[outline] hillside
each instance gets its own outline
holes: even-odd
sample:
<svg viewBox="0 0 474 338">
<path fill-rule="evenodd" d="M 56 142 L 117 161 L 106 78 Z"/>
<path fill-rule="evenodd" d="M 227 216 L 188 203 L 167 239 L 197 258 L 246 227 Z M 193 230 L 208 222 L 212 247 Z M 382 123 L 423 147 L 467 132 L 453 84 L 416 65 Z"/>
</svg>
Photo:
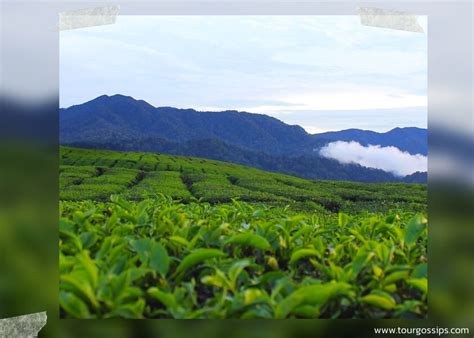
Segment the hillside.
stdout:
<svg viewBox="0 0 474 338">
<path fill-rule="evenodd" d="M 427 154 L 427 130 L 418 128 L 397 128 L 385 133 L 354 129 L 310 135 L 300 126 L 287 124 L 275 118 L 262 114 L 234 111 L 208 112 L 197 111 L 193 109 L 181 109 L 170 107 L 155 107 L 142 100 L 136 100 L 132 97 L 120 95 L 107 96 L 103 95 L 88 102 L 60 110 L 60 139 L 63 144 L 83 142 L 96 143 L 116 142 L 120 140 L 143 138 L 160 138 L 179 143 L 192 140 L 215 139 L 245 149 L 264 152 L 272 155 L 287 154 L 311 154 L 314 148 L 332 141 L 355 141 L 364 145 L 377 144 L 384 146 L 393 146 L 413 154 Z"/>
<path fill-rule="evenodd" d="M 104 150 L 91 150 L 67 147 L 61 147 L 60 198 L 64 200 L 80 200 L 84 199 L 107 200 L 111 194 L 120 194 L 131 200 L 139 200 L 146 196 L 155 196 L 162 193 L 187 202 L 198 199 L 213 203 L 230 202 L 234 197 L 244 201 L 272 203 L 281 205 L 293 204 L 300 208 L 316 209 L 321 208 L 331 212 L 342 210 L 349 211 L 373 210 L 386 211 L 390 209 L 426 210 L 426 185 L 396 183 L 390 184 L 367 184 L 351 182 L 319 181 L 301 179 L 297 177 L 269 172 L 234 164 L 198 158 L 148 153 L 110 151 Z"/>
<path fill-rule="evenodd" d="M 78 147 L 132 151 L 146 151 L 180 155 L 201 157 L 251 166 L 256 168 L 298 176 L 303 178 L 316 179 L 346 180 L 364 182 L 406 182 L 426 183 L 426 178 L 422 175 L 406 179 L 381 170 L 368 168 L 355 164 L 342 164 L 337 161 L 321 157 L 317 150 L 329 142 L 338 140 L 347 141 L 357 141 L 363 145 L 378 144 L 385 146 L 395 146 L 408 152 L 425 154 L 427 150 L 426 130 L 417 128 L 397 128 L 386 133 L 379 133 L 354 129 L 322 134 L 310 135 L 301 127 L 288 125 L 274 118 L 265 115 L 234 111 L 214 112 L 199 112 L 192 109 L 179 109 L 168 107 L 156 108 L 143 101 L 120 95 L 108 96 L 104 95 L 86 103 L 60 110 L 60 144 Z"/>
<path fill-rule="evenodd" d="M 427 311 L 427 252 L 426 185 L 410 184 L 381 184 L 307 180 L 234 164 L 198 158 L 148 153 L 95 150 L 60 147 L 59 300 L 61 318 L 195 319 L 338 318 L 425 318 Z"/>
<path fill-rule="evenodd" d="M 215 139 L 207 139 L 191 141 L 180 143 L 172 142 L 164 139 L 148 138 L 141 138 L 137 139 L 127 139 L 117 140 L 117 142 L 97 143 L 82 142 L 78 143 L 72 143 L 71 146 L 83 148 L 120 150 L 125 151 L 136 151 L 136 150 L 186 156 L 199 157 L 251 166 L 259 169 L 287 174 L 309 179 L 319 179 L 364 182 L 373 183 L 394 182 L 427 183 L 426 175 L 415 176 L 412 180 L 409 176 L 399 177 L 380 169 L 369 168 L 356 164 L 342 164 L 335 160 L 317 156 L 300 155 L 296 156 L 270 155 L 266 153 L 247 150 L 227 144 Z"/>
<path fill-rule="evenodd" d="M 292 152 L 297 148 L 308 148 L 310 139 L 304 129 L 298 126 L 290 126 L 274 118 L 264 115 L 233 111 L 215 112 L 199 112 L 192 109 L 180 109 L 169 107 L 162 107 L 156 108 L 143 101 L 136 100 L 131 97 L 119 95 L 109 96 L 104 95 L 86 103 L 60 110 L 60 136 L 62 144 L 69 144 L 73 142 L 100 142 L 141 138 L 162 138 L 179 143 L 191 140 L 208 139 L 217 139 L 242 148 L 280 154 Z"/>
</svg>

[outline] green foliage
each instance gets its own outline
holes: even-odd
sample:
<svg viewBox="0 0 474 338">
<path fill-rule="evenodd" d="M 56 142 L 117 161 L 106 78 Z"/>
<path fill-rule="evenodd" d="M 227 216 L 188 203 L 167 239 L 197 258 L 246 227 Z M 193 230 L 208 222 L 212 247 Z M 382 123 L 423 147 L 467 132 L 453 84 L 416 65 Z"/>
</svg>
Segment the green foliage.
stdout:
<svg viewBox="0 0 474 338">
<path fill-rule="evenodd" d="M 376 318 L 425 317 L 427 310 L 427 245 L 426 186 L 411 184 L 368 184 L 348 182 L 312 181 L 217 161 L 195 158 L 144 153 L 91 150 L 61 147 L 60 176 L 60 216 L 59 227 L 60 311 L 63 318 L 298 318 Z"/>
<path fill-rule="evenodd" d="M 292 209 L 312 212 L 316 211 L 334 213 L 341 212 L 352 214 L 367 211 L 385 213 L 400 211 L 426 212 L 426 186 L 417 184 L 391 183 L 364 183 L 308 180 L 286 175 L 273 173 L 229 163 L 197 158 L 146 153 L 93 150 L 65 147 L 61 147 L 60 190 L 60 198 L 64 200 L 107 200 L 111 194 L 120 194 L 128 200 L 138 200 L 163 194 L 187 202 L 197 199 L 212 203 L 228 203 L 235 199 L 250 202 L 264 202 L 268 204 L 281 206 L 290 205 Z"/>
<path fill-rule="evenodd" d="M 141 181 L 134 185 L 131 190 L 123 195 L 129 199 L 140 200 L 146 197 L 153 197 L 160 194 L 164 194 L 176 199 L 186 200 L 190 200 L 192 196 L 187 189 L 180 177 L 180 173 L 172 171 L 157 171 L 146 173 Z"/>
<path fill-rule="evenodd" d="M 426 227 L 427 221 L 422 215 L 418 215 L 418 216 L 412 219 L 407 225 L 404 230 L 406 230 L 404 232 L 405 240 L 408 245 L 413 245 Z"/>
<path fill-rule="evenodd" d="M 332 297 L 339 295 L 345 295 L 350 296 L 350 292 L 351 286 L 346 283 L 330 283 L 326 284 L 304 286 L 293 292 L 278 304 L 275 310 L 275 318 L 286 318 L 292 311 L 296 310 L 300 307 L 305 306 L 312 306 L 310 308 L 313 318 L 319 316 L 320 308 L 326 304 Z M 306 307 L 305 312 L 307 313 L 308 308 Z"/>
<path fill-rule="evenodd" d="M 250 233 L 245 233 L 241 234 L 237 234 L 226 241 L 225 244 L 235 244 L 239 246 L 246 247 L 253 247 L 257 249 L 264 250 L 270 250 L 271 247 L 268 241 L 263 237 L 259 235 Z"/>
<path fill-rule="evenodd" d="M 184 272 L 188 269 L 200 263 L 209 259 L 225 256 L 225 253 L 219 250 L 215 249 L 206 249 L 198 249 L 186 256 L 178 266 L 176 270 L 176 274 L 180 274 Z"/>
<path fill-rule="evenodd" d="M 267 207 L 263 209 L 257 205 L 237 201 L 227 204 L 213 205 L 206 202 L 193 202 L 185 204 L 162 195 L 136 203 L 115 195 L 110 202 L 92 201 L 60 201 L 60 298 L 61 316 L 65 318 L 366 318 L 416 316 L 426 316 L 426 247 L 427 235 L 424 230 L 417 238 L 418 245 L 406 245 L 406 228 L 421 218 L 411 213 L 392 215 L 359 214 L 350 216 L 350 221 L 341 226 L 338 213 L 317 219 L 312 213 L 294 213 L 283 207 Z"/>
<path fill-rule="evenodd" d="M 321 258 L 322 254 L 322 253 L 314 249 L 298 249 L 293 252 L 289 263 L 294 264 L 300 260 L 307 257 L 317 257 Z"/>
<path fill-rule="evenodd" d="M 396 303 L 392 296 L 384 291 L 375 290 L 370 293 L 370 294 L 363 297 L 361 299 L 362 302 L 378 307 L 385 310 L 391 310 L 395 308 L 396 307 Z"/>
</svg>

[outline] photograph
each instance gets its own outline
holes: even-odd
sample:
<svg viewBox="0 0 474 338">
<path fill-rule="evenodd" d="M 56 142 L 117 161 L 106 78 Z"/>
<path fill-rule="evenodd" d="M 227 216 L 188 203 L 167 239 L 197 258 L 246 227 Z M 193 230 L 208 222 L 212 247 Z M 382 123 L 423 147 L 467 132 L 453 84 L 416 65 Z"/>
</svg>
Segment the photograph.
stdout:
<svg viewBox="0 0 474 338">
<path fill-rule="evenodd" d="M 59 318 L 67 319 L 426 319 L 428 314 L 428 16 L 417 16 L 417 29 L 395 29 L 368 24 L 357 15 L 118 15 L 115 23 L 59 31 Z"/>
</svg>

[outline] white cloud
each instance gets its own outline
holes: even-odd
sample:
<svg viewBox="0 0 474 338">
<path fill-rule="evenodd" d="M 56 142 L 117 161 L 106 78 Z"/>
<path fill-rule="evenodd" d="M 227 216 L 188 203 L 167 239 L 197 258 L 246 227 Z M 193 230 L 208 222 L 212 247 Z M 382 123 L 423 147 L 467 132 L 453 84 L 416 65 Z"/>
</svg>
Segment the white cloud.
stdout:
<svg viewBox="0 0 474 338">
<path fill-rule="evenodd" d="M 328 110 L 374 110 L 427 106 L 426 97 L 427 42 L 426 35 L 402 31 L 377 29 L 361 25 L 358 15 L 346 16 L 118 16 L 116 24 L 60 32 L 60 103 L 62 107 L 80 103 L 101 95 L 119 93 L 142 99 L 156 106 L 171 106 L 204 110 L 219 110 L 234 109 L 277 116 L 287 123 L 301 123 L 294 116 L 303 112 Z M 334 115 L 327 115 L 324 121 L 320 114 L 308 115 L 303 127 L 312 130 L 335 130 L 355 127 L 353 118 L 334 124 Z M 386 129 L 404 125 L 398 114 L 385 114 Z M 375 129 L 374 119 L 366 119 L 362 129 Z"/>
<path fill-rule="evenodd" d="M 351 141 L 352 142 L 336 141 L 328 144 L 320 150 L 320 154 L 325 157 L 335 159 L 342 163 L 356 163 L 365 167 L 381 169 L 385 171 L 393 173 L 400 176 L 405 176 L 418 171 L 422 172 L 427 171 L 427 157 L 419 154 L 415 155 L 404 152 L 393 146 L 383 147 L 376 145 L 363 146 L 357 142 Z"/>
<path fill-rule="evenodd" d="M 321 88 L 317 91 L 300 94 L 291 94 L 287 96 L 269 97 L 267 99 L 273 99 L 285 103 L 285 105 L 264 105 L 249 107 L 238 107 L 241 109 L 258 113 L 281 113 L 289 110 L 288 107 L 293 111 L 322 110 L 358 110 L 399 108 L 414 107 L 427 107 L 427 97 L 424 95 L 416 95 L 392 88 L 380 89 L 367 86 L 365 87 L 360 86 L 360 88 L 341 88 L 337 89 L 329 88 Z"/>
<path fill-rule="evenodd" d="M 332 70 L 332 72 L 343 75 L 362 74 L 376 74 L 396 76 L 411 74 L 425 68 L 427 63 L 427 55 L 425 51 L 381 50 L 375 48 L 371 49 L 353 49 L 349 52 L 344 48 L 339 46 L 331 48 L 319 47 L 301 47 L 300 50 L 287 50 L 275 52 L 273 60 L 281 63 L 298 65 L 315 66 Z"/>
</svg>

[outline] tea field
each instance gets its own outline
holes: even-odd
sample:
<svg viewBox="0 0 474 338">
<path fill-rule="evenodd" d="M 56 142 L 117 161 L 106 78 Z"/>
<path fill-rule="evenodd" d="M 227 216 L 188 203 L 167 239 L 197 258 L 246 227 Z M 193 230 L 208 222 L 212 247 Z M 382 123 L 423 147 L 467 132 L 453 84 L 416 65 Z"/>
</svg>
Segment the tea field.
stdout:
<svg viewBox="0 0 474 338">
<path fill-rule="evenodd" d="M 271 318 L 425 318 L 427 311 L 427 243 L 426 186 L 414 184 L 374 184 L 347 182 L 313 181 L 212 160 L 148 153 L 120 152 L 60 147 L 60 258 L 60 309 L 62 318 L 174 318 L 178 319 Z"/>
<path fill-rule="evenodd" d="M 121 194 L 125 199 L 139 201 L 146 197 L 154 198 L 161 193 L 186 203 L 197 201 L 214 203 L 226 203 L 234 199 L 253 203 L 264 202 L 270 205 L 284 206 L 290 205 L 293 210 L 332 212 L 342 211 L 352 213 L 368 211 L 385 213 L 393 209 L 426 213 L 427 185 L 399 183 L 366 183 L 331 181 L 314 181 L 256 169 L 235 164 L 205 159 L 149 153 L 123 152 L 61 147 L 60 170 L 60 199 L 70 201 L 85 200 L 108 201 L 111 194 Z"/>
</svg>

